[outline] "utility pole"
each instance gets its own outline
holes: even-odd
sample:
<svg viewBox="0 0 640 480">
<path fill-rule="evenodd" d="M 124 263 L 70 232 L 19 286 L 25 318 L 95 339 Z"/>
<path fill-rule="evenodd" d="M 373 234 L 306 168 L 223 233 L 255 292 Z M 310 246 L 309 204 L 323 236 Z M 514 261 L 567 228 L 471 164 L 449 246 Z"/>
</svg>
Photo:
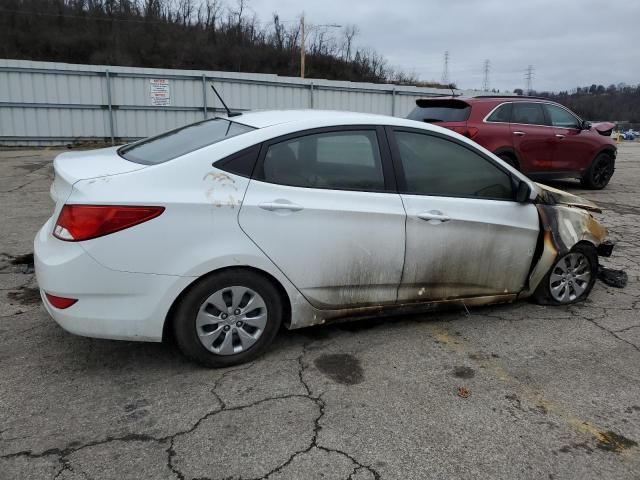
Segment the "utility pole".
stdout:
<svg viewBox="0 0 640 480">
<path fill-rule="evenodd" d="M 305 17 L 303 12 L 301 16 L 300 23 L 301 38 L 300 55 L 300 78 L 305 78 L 305 58 L 306 54 L 305 47 Z M 320 28 L 342 28 L 342 25 L 336 24 L 322 24 L 324 25 L 311 24 L 310 30 Z"/>
<path fill-rule="evenodd" d="M 441 84 L 446 85 L 450 84 L 449 79 L 448 65 L 449 63 L 449 51 L 445 51 L 444 56 L 444 64 L 442 77 L 441 82 Z"/>
<path fill-rule="evenodd" d="M 304 13 L 302 13 L 301 20 L 301 46 L 300 69 L 300 77 L 304 79 L 305 77 L 305 26 Z"/>
<path fill-rule="evenodd" d="M 484 74 L 483 85 L 482 89 L 486 92 L 489 91 L 489 76 L 490 66 L 490 62 L 487 58 L 484 63 Z"/>
<path fill-rule="evenodd" d="M 531 95 L 533 89 L 532 86 L 532 81 L 534 77 L 534 69 L 533 65 L 529 65 L 525 73 L 526 87 L 526 93 L 527 95 Z"/>
</svg>

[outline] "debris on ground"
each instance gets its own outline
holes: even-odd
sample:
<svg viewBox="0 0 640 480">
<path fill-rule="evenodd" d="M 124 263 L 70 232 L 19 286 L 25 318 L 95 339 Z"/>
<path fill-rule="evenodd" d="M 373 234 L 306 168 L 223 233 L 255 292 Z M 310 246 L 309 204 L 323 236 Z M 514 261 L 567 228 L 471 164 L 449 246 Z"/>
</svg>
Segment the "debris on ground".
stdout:
<svg viewBox="0 0 640 480">
<path fill-rule="evenodd" d="M 612 431 L 605 432 L 599 432 L 597 447 L 603 450 L 615 452 L 619 453 L 629 448 L 637 446 L 638 443 Z"/>
<path fill-rule="evenodd" d="M 468 388 L 464 387 L 458 387 L 457 395 L 462 398 L 467 398 L 471 395 L 471 391 Z"/>
<path fill-rule="evenodd" d="M 606 267 L 600 266 L 598 273 L 598 278 L 602 281 L 608 285 L 618 288 L 624 288 L 627 284 L 628 280 L 628 276 L 626 272 L 622 270 L 617 270 Z"/>
</svg>

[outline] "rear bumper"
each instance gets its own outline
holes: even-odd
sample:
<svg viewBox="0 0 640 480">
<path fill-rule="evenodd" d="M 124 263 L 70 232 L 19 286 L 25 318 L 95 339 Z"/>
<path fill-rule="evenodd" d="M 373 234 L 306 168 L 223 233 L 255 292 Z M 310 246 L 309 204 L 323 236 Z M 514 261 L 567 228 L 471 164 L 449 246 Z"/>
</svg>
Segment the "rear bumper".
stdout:
<svg viewBox="0 0 640 480">
<path fill-rule="evenodd" d="M 597 247 L 597 251 L 599 256 L 604 257 L 610 257 L 614 248 L 615 244 L 614 242 L 607 240 L 606 240 Z"/>
<path fill-rule="evenodd" d="M 142 274 L 111 270 L 98 263 L 77 243 L 60 241 L 51 235 L 51 226 L 49 221 L 38 233 L 34 242 L 34 256 L 36 275 L 45 309 L 62 328 L 73 334 L 98 338 L 147 341 L 161 341 L 166 315 L 174 300 L 194 278 L 165 275 Z M 77 303 L 64 310 L 53 307 L 46 299 L 44 292 L 59 296 L 78 299 Z"/>
</svg>

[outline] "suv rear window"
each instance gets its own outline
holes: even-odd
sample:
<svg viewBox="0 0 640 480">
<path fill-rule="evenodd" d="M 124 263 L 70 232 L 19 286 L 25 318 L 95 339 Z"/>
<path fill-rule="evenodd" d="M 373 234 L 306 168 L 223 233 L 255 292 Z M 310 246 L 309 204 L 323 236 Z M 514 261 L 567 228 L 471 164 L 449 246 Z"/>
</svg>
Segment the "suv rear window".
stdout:
<svg viewBox="0 0 640 480">
<path fill-rule="evenodd" d="M 422 99 L 416 101 L 416 107 L 406 118 L 423 122 L 465 122 L 470 116 L 471 106 L 465 102 L 460 100 L 426 100 Z"/>
<path fill-rule="evenodd" d="M 163 163 L 204 147 L 241 134 L 254 130 L 255 128 L 221 118 L 216 118 L 191 124 L 153 137 L 147 138 L 122 147 L 117 151 L 120 156 L 132 162 L 150 165 Z"/>
</svg>

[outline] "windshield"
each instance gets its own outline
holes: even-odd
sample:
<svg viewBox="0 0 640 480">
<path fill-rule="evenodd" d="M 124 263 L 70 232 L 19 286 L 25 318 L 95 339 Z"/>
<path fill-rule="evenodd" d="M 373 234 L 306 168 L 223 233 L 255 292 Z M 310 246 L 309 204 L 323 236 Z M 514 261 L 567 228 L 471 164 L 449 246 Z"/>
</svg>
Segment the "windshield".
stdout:
<svg viewBox="0 0 640 480">
<path fill-rule="evenodd" d="M 150 137 L 122 147 L 118 150 L 118 154 L 127 160 L 138 163 L 150 165 L 163 163 L 204 147 L 241 134 L 254 130 L 255 128 L 227 120 L 223 118 L 216 118 L 188 125 L 159 135 L 154 137 Z"/>
</svg>

